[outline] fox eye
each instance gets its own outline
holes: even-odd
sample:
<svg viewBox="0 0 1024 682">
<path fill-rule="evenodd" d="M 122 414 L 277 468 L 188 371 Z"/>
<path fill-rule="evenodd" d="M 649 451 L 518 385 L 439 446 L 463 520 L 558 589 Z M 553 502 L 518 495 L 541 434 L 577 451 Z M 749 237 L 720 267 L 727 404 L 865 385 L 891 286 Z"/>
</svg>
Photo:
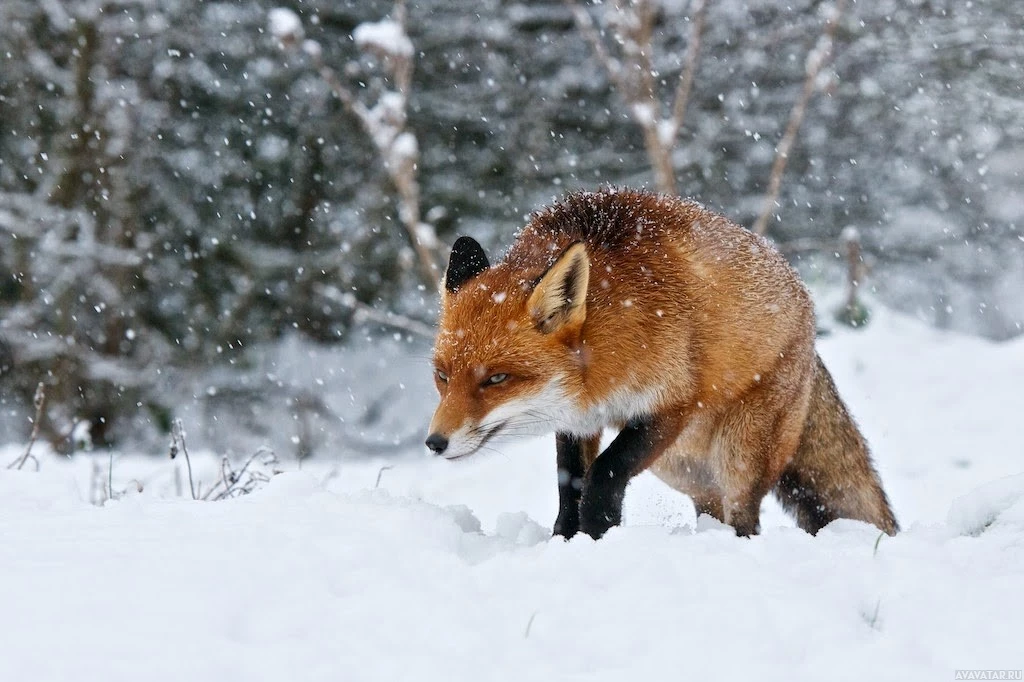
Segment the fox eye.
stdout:
<svg viewBox="0 0 1024 682">
<path fill-rule="evenodd" d="M 436 369 L 435 372 L 436 375 L 439 380 L 444 383 L 448 383 L 449 378 L 447 374 L 443 371 L 439 369 Z"/>
<path fill-rule="evenodd" d="M 490 386 L 500 384 L 508 379 L 508 374 L 504 373 L 499 373 L 491 376 L 487 378 L 484 384 Z"/>
</svg>

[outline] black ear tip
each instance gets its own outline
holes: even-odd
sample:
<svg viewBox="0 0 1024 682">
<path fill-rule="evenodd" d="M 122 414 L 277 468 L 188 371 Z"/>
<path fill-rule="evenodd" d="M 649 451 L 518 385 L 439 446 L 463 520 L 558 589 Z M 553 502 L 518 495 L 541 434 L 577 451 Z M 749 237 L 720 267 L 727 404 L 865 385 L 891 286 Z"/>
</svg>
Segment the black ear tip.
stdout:
<svg viewBox="0 0 1024 682">
<path fill-rule="evenodd" d="M 459 236 L 453 244 L 452 252 L 462 252 L 474 249 L 482 251 L 483 250 L 479 243 L 473 238 L 469 236 Z"/>
<path fill-rule="evenodd" d="M 453 246 L 445 276 L 445 287 L 450 292 L 454 292 L 464 283 L 489 267 L 489 262 L 481 245 L 473 237 L 463 236 L 457 239 Z"/>
</svg>

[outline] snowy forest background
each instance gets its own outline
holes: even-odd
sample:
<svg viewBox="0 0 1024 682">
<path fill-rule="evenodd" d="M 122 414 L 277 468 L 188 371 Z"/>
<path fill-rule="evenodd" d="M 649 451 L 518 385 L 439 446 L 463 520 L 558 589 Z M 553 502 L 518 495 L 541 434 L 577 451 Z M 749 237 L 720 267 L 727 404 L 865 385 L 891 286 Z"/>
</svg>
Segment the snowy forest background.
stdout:
<svg viewBox="0 0 1024 682">
<path fill-rule="evenodd" d="M 498 254 L 530 213 L 564 191 L 611 183 L 674 189 L 754 227 L 777 180 L 766 229 L 817 291 L 842 291 L 848 275 L 840 235 L 860 234 L 867 301 L 914 314 L 933 325 L 1004 340 L 1024 332 L 1024 25 L 1017 0 L 884 0 L 852 2 L 725 0 L 587 4 L 485 0 L 425 0 L 396 7 L 391 1 L 4 0 L 0 16 L 0 443 L 26 440 L 36 385 L 45 383 L 47 403 L 40 436 L 64 452 L 91 446 L 164 443 L 173 419 L 181 418 L 205 446 L 242 452 L 263 441 L 285 454 L 374 453 L 418 441 L 433 399 L 427 362 L 438 265 L 457 234 L 472 234 Z M 781 172 L 777 147 L 798 114 L 803 116 Z M 689 71 L 692 80 L 684 114 L 673 120 L 674 97 Z"/>
</svg>

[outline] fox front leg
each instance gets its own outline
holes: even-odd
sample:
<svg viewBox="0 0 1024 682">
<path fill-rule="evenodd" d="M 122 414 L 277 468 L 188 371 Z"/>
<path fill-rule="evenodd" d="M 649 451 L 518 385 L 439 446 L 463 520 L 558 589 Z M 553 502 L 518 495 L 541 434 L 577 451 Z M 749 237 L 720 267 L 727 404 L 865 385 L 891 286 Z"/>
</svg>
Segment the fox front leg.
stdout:
<svg viewBox="0 0 1024 682">
<path fill-rule="evenodd" d="M 631 420 L 606 449 L 595 460 L 586 473 L 580 502 L 579 523 L 580 529 L 595 539 L 600 538 L 608 529 L 621 523 L 623 501 L 626 487 L 630 480 L 653 463 L 676 438 L 680 432 L 683 421 L 682 414 L 669 420 L 663 417 L 645 417 Z"/>
<path fill-rule="evenodd" d="M 553 535 L 569 539 L 580 530 L 580 502 L 586 471 L 597 456 L 600 442 L 600 434 L 587 437 L 581 437 L 559 432 L 556 436 L 557 470 L 559 498 L 559 511 L 553 527 Z"/>
</svg>

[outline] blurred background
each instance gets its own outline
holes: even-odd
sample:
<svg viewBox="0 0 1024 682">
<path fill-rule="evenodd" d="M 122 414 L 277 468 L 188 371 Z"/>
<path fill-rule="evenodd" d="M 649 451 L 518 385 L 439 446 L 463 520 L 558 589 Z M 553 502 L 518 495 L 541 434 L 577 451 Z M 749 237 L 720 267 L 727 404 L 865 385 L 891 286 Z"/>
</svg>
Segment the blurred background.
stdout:
<svg viewBox="0 0 1024 682">
<path fill-rule="evenodd" d="M 266 443 L 283 456 L 348 457 L 416 447 L 434 401 L 428 357 L 441 267 L 455 235 L 470 234 L 499 256 L 530 213 L 565 192 L 609 183 L 642 186 L 692 197 L 746 226 L 761 229 L 787 254 L 822 300 L 854 301 L 839 318 L 868 325 L 872 306 L 889 306 L 934 325 L 1002 341 L 1024 332 L 1024 29 L 1018 0 L 878 0 L 870 1 L 680 0 L 613 2 L 458 0 L 386 1 L 3 0 L 0 20 L 0 444 L 27 440 L 38 382 L 47 394 L 40 435 L 60 452 L 115 446 L 164 454 L 172 420 L 187 423 L 193 443 L 231 453 Z M 836 324 L 832 308 L 821 308 L 822 327 Z"/>
</svg>

